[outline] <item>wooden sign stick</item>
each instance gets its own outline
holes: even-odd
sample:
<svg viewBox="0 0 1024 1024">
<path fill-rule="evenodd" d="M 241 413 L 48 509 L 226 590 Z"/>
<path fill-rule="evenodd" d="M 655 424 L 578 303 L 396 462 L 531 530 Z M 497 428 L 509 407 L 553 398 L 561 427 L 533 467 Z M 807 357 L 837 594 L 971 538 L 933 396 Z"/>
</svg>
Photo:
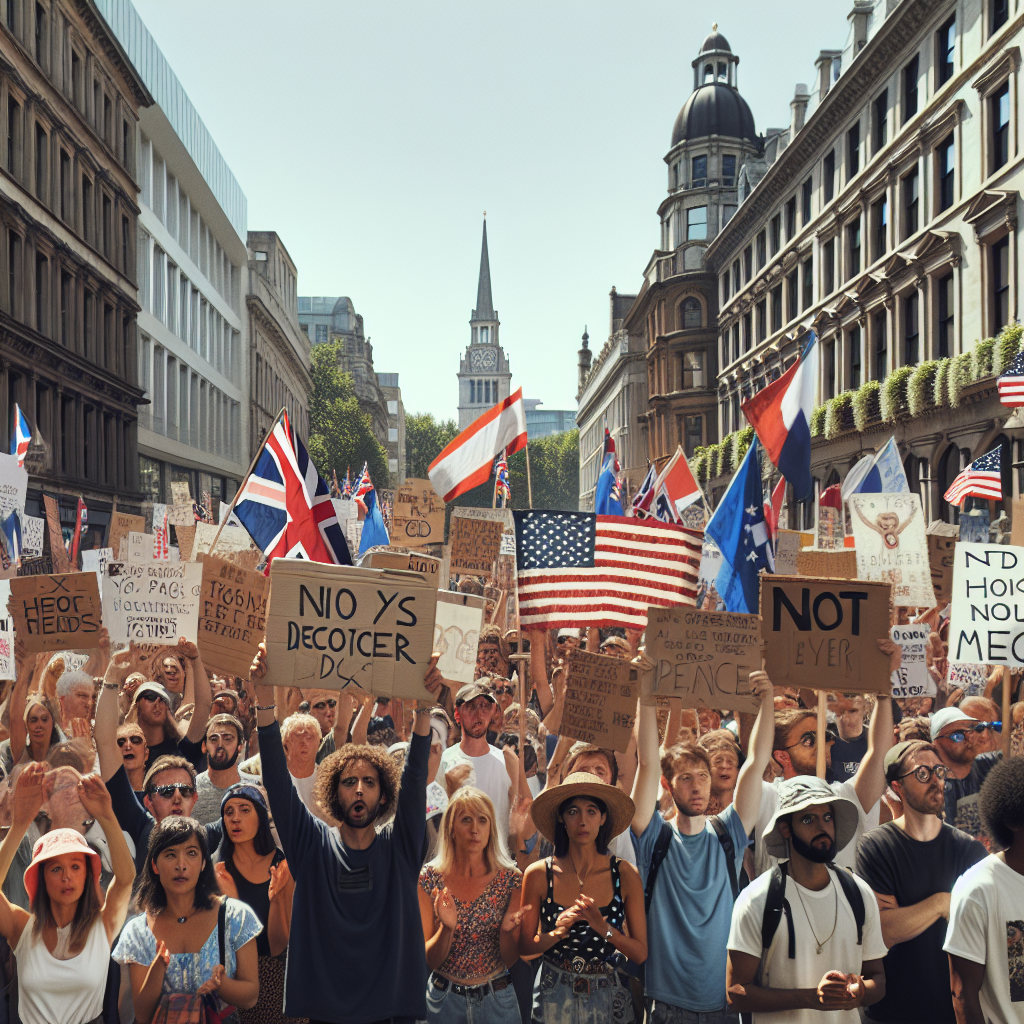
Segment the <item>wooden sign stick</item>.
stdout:
<svg viewBox="0 0 1024 1024">
<path fill-rule="evenodd" d="M 826 736 L 827 714 L 827 703 L 825 691 L 816 691 L 818 697 L 817 712 L 816 766 L 816 774 L 820 779 L 825 779 L 826 773 Z"/>
</svg>

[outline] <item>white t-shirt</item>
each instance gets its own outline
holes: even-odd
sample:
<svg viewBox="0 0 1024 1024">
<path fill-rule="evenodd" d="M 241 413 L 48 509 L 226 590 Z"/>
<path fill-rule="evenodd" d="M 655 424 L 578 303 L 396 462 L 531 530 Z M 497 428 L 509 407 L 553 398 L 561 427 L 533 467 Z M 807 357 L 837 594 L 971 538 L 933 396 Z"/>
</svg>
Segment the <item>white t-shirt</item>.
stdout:
<svg viewBox="0 0 1024 1024">
<path fill-rule="evenodd" d="M 332 817 L 320 808 L 313 796 L 313 788 L 318 777 L 320 767 L 318 764 L 316 770 L 309 776 L 305 778 L 298 778 L 289 773 L 293 785 L 307 809 L 316 816 L 333 827 L 338 824 Z"/>
<path fill-rule="evenodd" d="M 888 951 L 882 939 L 879 909 L 873 893 L 864 881 L 851 875 L 862 892 L 865 908 L 862 945 L 857 945 L 856 919 L 831 869 L 831 885 L 818 892 L 802 887 L 790 877 L 786 879 L 786 899 L 790 906 L 795 936 L 796 958 L 788 958 L 788 924 L 784 914 L 762 964 L 762 987 L 778 989 L 814 989 L 831 969 L 861 975 L 863 962 L 883 958 Z M 760 958 L 762 921 L 771 875 L 765 871 L 740 893 L 734 908 L 727 948 Z M 754 1024 L 859 1024 L 860 1017 L 857 1009 L 830 1011 L 806 1009 L 753 1014 Z M 823 939 L 831 934 L 818 955 L 814 934 Z"/>
<path fill-rule="evenodd" d="M 1024 877 L 1012 868 L 999 856 L 989 856 L 968 869 L 955 883 L 951 895 L 949 920 L 944 946 L 946 952 L 986 966 L 985 977 L 979 993 L 981 1005 L 986 1021 L 992 1024 L 1008 1024 L 1013 1021 L 1024 1022 Z"/>
<path fill-rule="evenodd" d="M 502 750 L 490 744 L 486 754 L 474 757 L 466 754 L 460 744 L 447 748 L 442 755 L 440 764 L 439 775 L 443 779 L 445 773 L 461 763 L 470 763 L 474 767 L 465 784 L 480 789 L 491 799 L 495 809 L 495 819 L 507 840 L 509 831 L 510 815 L 509 793 L 511 782 Z"/>
<path fill-rule="evenodd" d="M 755 870 L 759 876 L 778 862 L 778 858 L 769 855 L 763 841 L 763 835 L 778 806 L 778 789 L 784 780 L 777 777 L 772 783 L 762 782 L 762 795 L 755 830 Z M 858 826 L 853 839 L 835 855 L 835 863 L 850 870 L 854 869 L 857 846 L 863 833 L 878 823 L 878 803 L 872 808 L 870 814 L 865 814 L 856 793 L 853 779 L 842 782 L 831 783 L 830 788 L 835 795 L 851 800 L 858 810 Z"/>
</svg>

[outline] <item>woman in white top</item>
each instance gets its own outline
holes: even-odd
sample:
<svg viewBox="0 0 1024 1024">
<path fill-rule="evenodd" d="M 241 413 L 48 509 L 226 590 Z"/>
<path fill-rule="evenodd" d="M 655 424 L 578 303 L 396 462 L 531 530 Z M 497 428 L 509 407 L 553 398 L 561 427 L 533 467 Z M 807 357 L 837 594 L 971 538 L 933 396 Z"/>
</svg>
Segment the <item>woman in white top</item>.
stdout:
<svg viewBox="0 0 1024 1024">
<path fill-rule="evenodd" d="M 110 796 L 99 776 L 93 775 L 79 781 L 79 798 L 87 813 L 101 825 L 109 847 L 114 876 L 104 896 L 100 883 L 100 858 L 76 830 L 63 828 L 49 831 L 34 844 L 32 861 L 23 876 L 31 912 L 11 904 L 0 892 L 0 933 L 7 939 L 18 961 L 20 1016 L 24 1024 L 90 1024 L 101 1019 L 111 946 L 125 919 L 135 872 L 132 856 L 113 813 Z M 31 763 L 21 772 L 13 797 L 13 825 L 0 846 L 0 884 L 5 878 L 20 843 L 44 802 L 45 763 Z"/>
</svg>

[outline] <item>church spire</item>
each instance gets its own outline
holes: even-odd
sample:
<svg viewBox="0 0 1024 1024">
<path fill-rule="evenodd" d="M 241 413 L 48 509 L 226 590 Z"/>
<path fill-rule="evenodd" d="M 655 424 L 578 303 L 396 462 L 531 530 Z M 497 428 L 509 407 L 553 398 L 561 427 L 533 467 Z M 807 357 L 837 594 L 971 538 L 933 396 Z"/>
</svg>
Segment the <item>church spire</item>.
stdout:
<svg viewBox="0 0 1024 1024">
<path fill-rule="evenodd" d="M 497 320 L 497 315 L 493 308 L 491 290 L 486 225 L 486 213 L 483 225 L 482 244 L 476 307 L 473 311 L 472 321 L 492 321 Z"/>
</svg>

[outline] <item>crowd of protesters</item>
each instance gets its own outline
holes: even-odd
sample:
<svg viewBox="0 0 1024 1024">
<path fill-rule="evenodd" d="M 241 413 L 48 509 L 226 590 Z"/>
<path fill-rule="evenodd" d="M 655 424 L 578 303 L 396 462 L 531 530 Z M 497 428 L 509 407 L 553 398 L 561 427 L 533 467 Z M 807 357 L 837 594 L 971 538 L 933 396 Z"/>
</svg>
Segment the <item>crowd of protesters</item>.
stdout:
<svg viewBox="0 0 1024 1024">
<path fill-rule="evenodd" d="M 1000 721 L 1003 675 L 997 670 L 970 690 L 950 683 L 944 621 L 935 614 L 927 658 L 935 695 L 911 700 L 820 691 L 826 701 L 825 778 L 818 778 L 819 693 L 775 686 L 763 671 L 749 675 L 754 713 L 658 706 L 641 632 L 587 629 L 506 633 L 491 625 L 481 631 L 475 681 L 458 686 L 427 665 L 421 703 L 360 693 L 267 687 L 268 656 L 262 646 L 246 678 L 210 671 L 193 643 L 112 652 L 105 636 L 86 662 L 74 652 L 29 654 L 15 642 L 16 679 L 2 684 L 0 816 L 0 1024 L 194 1024 L 274 1021 L 509 1024 L 736 1024 L 740 1019 L 831 1024 L 977 1024 L 1024 1021 L 1024 708 L 1016 675 L 1010 721 Z M 640 696 L 632 738 L 625 751 L 606 749 L 561 733 L 568 656 L 579 647 L 633 661 Z M 879 640 L 895 668 L 900 649 Z"/>
</svg>

